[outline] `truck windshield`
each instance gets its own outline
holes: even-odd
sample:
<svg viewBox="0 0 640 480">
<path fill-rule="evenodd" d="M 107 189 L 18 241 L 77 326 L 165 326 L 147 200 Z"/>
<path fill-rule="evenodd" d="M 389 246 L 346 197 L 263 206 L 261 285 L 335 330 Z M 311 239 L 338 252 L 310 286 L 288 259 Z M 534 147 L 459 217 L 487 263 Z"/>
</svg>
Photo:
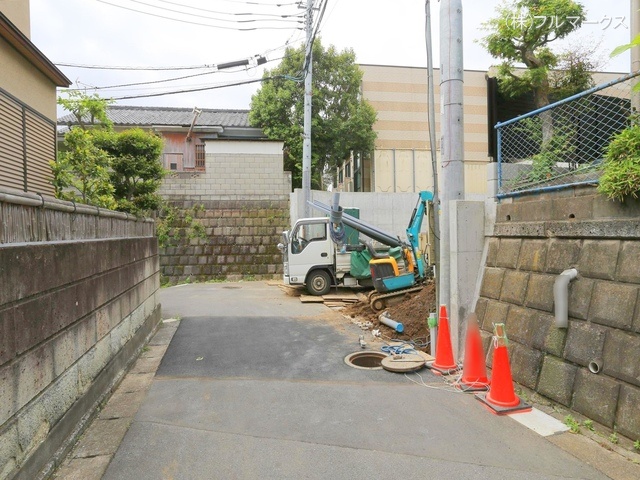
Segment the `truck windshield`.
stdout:
<svg viewBox="0 0 640 480">
<path fill-rule="evenodd" d="M 299 224 L 292 234 L 291 239 L 292 253 L 300 253 L 305 249 L 309 242 L 317 240 L 326 240 L 326 223 L 313 223 L 309 224 Z"/>
</svg>

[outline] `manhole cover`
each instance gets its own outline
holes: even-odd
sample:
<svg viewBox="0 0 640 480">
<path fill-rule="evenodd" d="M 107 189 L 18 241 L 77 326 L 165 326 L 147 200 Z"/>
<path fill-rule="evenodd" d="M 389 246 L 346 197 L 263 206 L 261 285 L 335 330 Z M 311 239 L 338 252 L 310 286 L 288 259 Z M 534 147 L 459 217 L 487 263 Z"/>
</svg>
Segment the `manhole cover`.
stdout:
<svg viewBox="0 0 640 480">
<path fill-rule="evenodd" d="M 354 368 L 370 370 L 378 370 L 382 369 L 382 361 L 387 355 L 387 353 L 370 351 L 360 351 L 347 355 L 344 360 L 346 364 Z"/>
<path fill-rule="evenodd" d="M 386 370 L 400 373 L 416 371 L 424 367 L 425 363 L 424 357 L 418 354 L 402 354 L 398 355 L 392 355 L 386 358 L 381 361 L 381 366 Z"/>
</svg>

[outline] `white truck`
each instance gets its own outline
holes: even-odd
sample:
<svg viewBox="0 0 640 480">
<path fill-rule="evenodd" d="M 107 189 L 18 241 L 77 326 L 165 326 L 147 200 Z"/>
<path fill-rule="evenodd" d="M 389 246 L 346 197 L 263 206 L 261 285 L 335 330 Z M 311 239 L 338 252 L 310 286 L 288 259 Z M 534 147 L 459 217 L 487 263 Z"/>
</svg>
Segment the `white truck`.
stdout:
<svg viewBox="0 0 640 480">
<path fill-rule="evenodd" d="M 351 274 L 351 251 L 340 251 L 330 236 L 328 217 L 303 218 L 296 221 L 291 231 L 283 231 L 283 243 L 279 243 L 278 247 L 283 254 L 283 263 L 284 267 L 283 278 L 284 283 L 288 285 L 305 285 L 309 293 L 313 295 L 323 295 L 328 293 L 332 285 L 355 287 L 359 285 L 372 286 L 371 279 L 359 280 Z"/>
<path fill-rule="evenodd" d="M 370 305 L 374 311 L 382 310 L 388 300 L 421 289 L 428 276 L 427 264 L 419 244 L 420 229 L 433 195 L 425 190 L 419 194 L 418 203 L 414 209 L 407 230 L 407 242 L 343 212 L 338 203 L 339 194 L 334 194 L 333 207 L 314 201 L 311 205 L 331 216 L 298 219 L 290 231 L 283 232 L 283 242 L 277 245 L 283 255 L 283 280 L 286 285 L 304 285 L 309 293 L 316 296 L 328 294 L 332 286 L 362 287 L 374 287 L 376 291 L 369 295 Z M 370 242 L 365 245 L 347 245 L 343 244 L 345 224 L 384 246 L 385 252 L 374 249 Z"/>
</svg>

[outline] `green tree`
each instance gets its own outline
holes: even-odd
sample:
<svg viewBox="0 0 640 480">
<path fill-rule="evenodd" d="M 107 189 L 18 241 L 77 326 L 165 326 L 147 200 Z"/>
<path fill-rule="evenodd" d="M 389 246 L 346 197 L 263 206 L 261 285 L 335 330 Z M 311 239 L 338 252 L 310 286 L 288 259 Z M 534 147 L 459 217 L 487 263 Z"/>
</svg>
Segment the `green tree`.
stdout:
<svg viewBox="0 0 640 480">
<path fill-rule="evenodd" d="M 133 128 L 121 132 L 105 131 L 96 132 L 94 139 L 96 147 L 108 154 L 111 159 L 110 181 L 114 189 L 114 197 L 117 203 L 117 210 L 123 211 L 135 214 L 141 214 L 158 209 L 162 199 L 157 192 L 165 172 L 159 160 L 163 150 L 163 139 L 152 132 L 145 131 L 139 128 Z"/>
<path fill-rule="evenodd" d="M 640 46 L 640 34 L 639 34 L 634 37 L 634 38 L 629 44 L 625 44 L 617 47 L 612 51 L 611 56 L 612 57 L 619 55 L 623 53 L 632 48 Z"/>
<path fill-rule="evenodd" d="M 57 160 L 51 163 L 54 179 L 53 183 L 57 197 L 65 199 L 112 209 L 117 205 L 113 196 L 114 190 L 113 186 L 110 182 L 109 173 L 110 159 L 106 152 L 97 147 L 94 142 L 95 132 L 74 126 L 65 136 L 63 149 L 59 152 Z"/>
<path fill-rule="evenodd" d="M 312 145 L 312 188 L 320 188 L 323 174 L 327 170 L 335 173 L 335 167 L 353 152 L 368 152 L 373 150 L 375 138 L 373 127 L 376 117 L 374 109 L 360 95 L 362 72 L 356 64 L 354 51 L 350 49 L 339 52 L 332 46 L 325 50 L 319 40 L 315 40 L 313 48 L 312 127 L 311 141 Z M 303 68 L 305 49 L 303 45 L 297 49 L 288 48 L 281 64 L 272 70 L 265 72 L 263 85 L 251 99 L 250 124 L 261 128 L 269 138 L 284 141 L 285 169 L 292 172 L 293 186 L 300 188 L 302 173 L 303 131 L 304 97 Z"/>
<path fill-rule="evenodd" d="M 108 129 L 112 128 L 112 123 L 107 114 L 107 106 L 114 102 L 109 99 L 105 99 L 96 94 L 88 95 L 84 92 L 71 90 L 67 92 L 68 98 L 59 97 L 57 103 L 62 106 L 75 117 L 77 125 L 84 129 L 93 126 L 101 126 Z"/>
<path fill-rule="evenodd" d="M 562 59 L 550 49 L 549 44 L 556 40 L 564 38 L 579 28 L 586 17 L 585 9 L 579 2 L 572 0 L 512 0 L 497 8 L 498 15 L 482 25 L 490 33 L 482 39 L 482 44 L 492 56 L 503 61 L 498 70 L 499 90 L 510 97 L 516 97 L 528 92 L 533 92 L 535 107 L 540 108 L 548 105 L 555 86 L 558 97 L 586 89 L 591 85 L 589 58 L 584 58 L 574 55 L 565 55 L 564 61 L 567 74 L 560 74 L 564 70 L 556 71 L 550 79 L 550 72 L 557 67 Z M 552 119 L 550 113 L 541 114 L 543 139 L 543 145 L 550 141 L 553 131 Z M 517 64 L 522 64 L 527 68 L 522 72 L 516 73 L 515 68 Z"/>
<path fill-rule="evenodd" d="M 53 183 L 57 197 L 86 203 L 136 214 L 145 214 L 158 208 L 161 200 L 157 192 L 164 174 L 164 170 L 159 160 L 163 149 L 162 139 L 153 133 L 136 128 L 115 133 L 106 111 L 111 101 L 95 95 L 89 96 L 83 93 L 71 91 L 68 98 L 59 98 L 58 103 L 73 114 L 76 120 L 65 137 L 63 145 L 55 162 L 50 162 L 54 176 Z"/>
</svg>

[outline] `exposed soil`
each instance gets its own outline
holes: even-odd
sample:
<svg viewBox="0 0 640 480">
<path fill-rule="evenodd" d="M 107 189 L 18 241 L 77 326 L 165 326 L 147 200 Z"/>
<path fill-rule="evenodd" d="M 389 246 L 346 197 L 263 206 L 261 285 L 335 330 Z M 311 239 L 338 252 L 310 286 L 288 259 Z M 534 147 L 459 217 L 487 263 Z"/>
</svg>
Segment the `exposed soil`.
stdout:
<svg viewBox="0 0 640 480">
<path fill-rule="evenodd" d="M 429 339 L 428 317 L 430 312 L 436 312 L 435 283 L 428 283 L 421 291 L 405 295 L 401 302 L 386 309 L 387 316 L 404 325 L 404 332 L 401 334 L 380 322 L 379 317 L 380 313 L 373 312 L 366 300 L 346 306 L 342 311 L 345 316 L 361 322 L 370 321 L 373 325 L 372 329 L 379 329 L 383 338 L 392 339 L 411 340 L 419 344 L 427 344 Z"/>
</svg>

